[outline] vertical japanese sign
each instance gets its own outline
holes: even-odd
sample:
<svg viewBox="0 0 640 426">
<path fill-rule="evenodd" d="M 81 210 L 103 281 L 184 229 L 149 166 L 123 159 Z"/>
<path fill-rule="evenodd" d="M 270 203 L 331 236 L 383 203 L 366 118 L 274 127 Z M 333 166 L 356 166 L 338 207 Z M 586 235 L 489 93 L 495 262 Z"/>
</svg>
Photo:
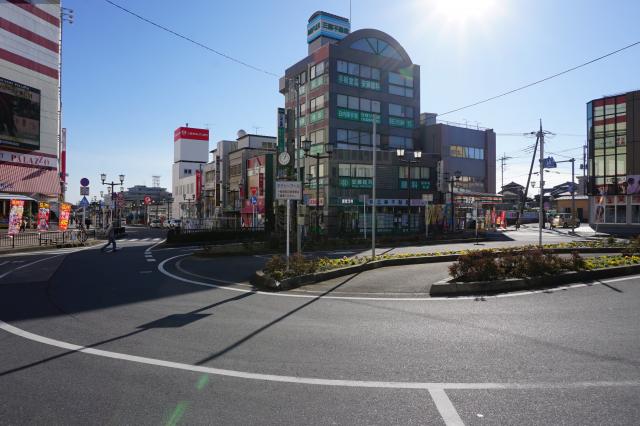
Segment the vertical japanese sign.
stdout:
<svg viewBox="0 0 640 426">
<path fill-rule="evenodd" d="M 37 228 L 38 231 L 47 231 L 49 228 L 50 211 L 50 207 L 49 203 L 44 202 L 40 202 L 39 205 L 38 217 Z"/>
<path fill-rule="evenodd" d="M 286 116 L 284 108 L 278 108 L 277 125 L 277 140 L 278 152 L 286 151 L 285 135 L 286 121 Z"/>
<path fill-rule="evenodd" d="M 200 170 L 196 170 L 195 175 L 195 184 L 196 188 L 195 189 L 196 196 L 196 200 L 200 200 L 201 196 L 202 188 L 202 173 Z"/>
<path fill-rule="evenodd" d="M 10 208 L 9 220 L 8 235 L 15 235 L 19 233 L 20 227 L 22 220 L 24 209 L 24 200 L 19 200 L 11 199 L 10 202 L 11 210 Z"/>
<path fill-rule="evenodd" d="M 60 205 L 60 209 L 58 229 L 61 231 L 66 231 L 68 228 L 71 209 L 71 204 L 65 203 L 61 203 Z"/>
</svg>

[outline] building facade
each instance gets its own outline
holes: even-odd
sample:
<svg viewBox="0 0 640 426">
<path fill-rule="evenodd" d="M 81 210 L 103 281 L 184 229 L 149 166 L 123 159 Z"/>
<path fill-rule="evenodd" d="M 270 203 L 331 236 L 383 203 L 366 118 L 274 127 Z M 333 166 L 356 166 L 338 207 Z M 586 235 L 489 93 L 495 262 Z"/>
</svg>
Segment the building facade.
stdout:
<svg viewBox="0 0 640 426">
<path fill-rule="evenodd" d="M 349 20 L 324 12 L 316 12 L 309 18 L 307 32 L 308 56 L 287 69 L 280 81 L 280 92 L 284 95 L 288 121 L 285 148 L 294 160 L 288 166 L 289 176 L 295 178 L 296 168 L 299 179 L 304 181 L 304 204 L 310 209 L 301 208 L 299 213 L 305 213 L 307 228 L 316 222 L 311 214 L 320 214 L 320 232 L 332 234 L 360 231 L 371 225 L 365 223 L 364 199 L 370 207 L 373 179 L 372 152 L 373 146 L 372 133 L 374 120 L 376 124 L 377 176 L 378 229 L 409 228 L 409 210 L 411 205 L 417 219 L 423 202 L 422 194 L 434 192 L 435 159 L 427 155 L 415 159 L 413 152 L 421 149 L 417 136 L 420 104 L 420 67 L 412 62 L 404 48 L 388 34 L 374 29 L 363 29 L 351 33 Z M 296 142 L 297 138 L 311 142 L 309 154 L 325 157 L 320 160 L 305 155 Z M 403 149 L 405 156 L 401 158 L 396 155 L 396 149 Z M 332 144 L 333 152 L 328 157 L 326 146 Z M 403 160 L 416 160 L 407 164 Z M 316 185 L 321 187 L 318 195 Z"/>
<path fill-rule="evenodd" d="M 172 187 L 174 199 L 172 206 L 172 217 L 177 218 L 185 216 L 185 209 L 188 209 L 189 215 L 193 217 L 191 205 L 201 202 L 203 167 L 207 163 L 209 152 L 209 130 L 187 127 L 178 127 L 174 133 L 174 161 L 172 169 Z"/>
<path fill-rule="evenodd" d="M 593 100 L 587 104 L 588 164 L 589 169 L 588 192 L 590 203 L 590 225 L 604 232 L 624 234 L 640 234 L 640 90 Z"/>
<path fill-rule="evenodd" d="M 60 164 L 60 110 L 59 83 L 61 20 L 60 2 L 16 2 L 0 2 L 0 14 L 2 21 L 0 28 L 0 226 L 7 224 L 10 199 L 25 200 L 25 215 L 32 216 L 37 210 L 37 201 L 57 201 L 64 184 L 64 161 Z"/>
</svg>

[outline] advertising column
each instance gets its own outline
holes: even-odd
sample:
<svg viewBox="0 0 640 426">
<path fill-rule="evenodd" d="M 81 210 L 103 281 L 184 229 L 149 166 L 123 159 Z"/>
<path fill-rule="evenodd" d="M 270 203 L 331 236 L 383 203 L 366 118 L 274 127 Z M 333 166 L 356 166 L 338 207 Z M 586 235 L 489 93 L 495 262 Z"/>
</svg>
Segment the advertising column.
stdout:
<svg viewBox="0 0 640 426">
<path fill-rule="evenodd" d="M 15 235 L 19 233 L 23 215 L 24 207 L 24 200 L 19 200 L 11 199 L 10 202 L 11 208 L 9 218 L 8 235 Z"/>
<path fill-rule="evenodd" d="M 62 203 L 61 205 L 60 203 L 60 209 L 59 222 L 58 229 L 61 231 L 66 231 L 68 228 L 71 209 L 71 204 L 66 203 Z"/>
<path fill-rule="evenodd" d="M 37 229 L 40 232 L 49 230 L 50 207 L 49 203 L 44 202 L 40 202 L 39 205 Z"/>
</svg>

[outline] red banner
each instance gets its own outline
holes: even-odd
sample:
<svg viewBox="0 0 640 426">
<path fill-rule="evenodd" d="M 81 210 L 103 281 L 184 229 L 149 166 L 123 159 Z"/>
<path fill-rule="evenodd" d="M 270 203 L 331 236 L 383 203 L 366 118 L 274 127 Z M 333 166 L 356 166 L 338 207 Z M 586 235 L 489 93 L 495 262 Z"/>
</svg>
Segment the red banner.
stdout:
<svg viewBox="0 0 640 426">
<path fill-rule="evenodd" d="M 50 208 L 49 203 L 44 202 L 40 202 L 39 205 L 38 217 L 37 228 L 38 231 L 49 231 Z"/>
<path fill-rule="evenodd" d="M 200 170 L 196 170 L 195 175 L 195 184 L 196 188 L 195 189 L 196 194 L 196 198 L 198 201 L 201 197 L 202 187 L 202 173 Z"/>
<path fill-rule="evenodd" d="M 24 200 L 19 200 L 11 199 L 10 204 L 11 208 L 9 216 L 9 222 L 8 235 L 14 235 L 19 233 L 22 221 L 24 209 Z"/>
<path fill-rule="evenodd" d="M 202 129 L 186 127 L 178 127 L 174 132 L 174 142 L 180 139 L 200 140 L 205 141 L 209 140 L 209 129 Z"/>
</svg>

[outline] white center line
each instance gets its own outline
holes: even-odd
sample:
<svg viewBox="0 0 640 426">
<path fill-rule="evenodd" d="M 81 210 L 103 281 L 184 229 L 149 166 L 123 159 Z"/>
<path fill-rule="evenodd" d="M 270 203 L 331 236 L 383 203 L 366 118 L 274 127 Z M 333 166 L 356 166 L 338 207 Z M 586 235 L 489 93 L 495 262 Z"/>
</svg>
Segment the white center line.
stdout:
<svg viewBox="0 0 640 426">
<path fill-rule="evenodd" d="M 447 426 L 464 426 L 464 424 L 450 400 L 443 389 L 429 389 L 429 392 L 438 410 L 444 421 Z"/>
</svg>

